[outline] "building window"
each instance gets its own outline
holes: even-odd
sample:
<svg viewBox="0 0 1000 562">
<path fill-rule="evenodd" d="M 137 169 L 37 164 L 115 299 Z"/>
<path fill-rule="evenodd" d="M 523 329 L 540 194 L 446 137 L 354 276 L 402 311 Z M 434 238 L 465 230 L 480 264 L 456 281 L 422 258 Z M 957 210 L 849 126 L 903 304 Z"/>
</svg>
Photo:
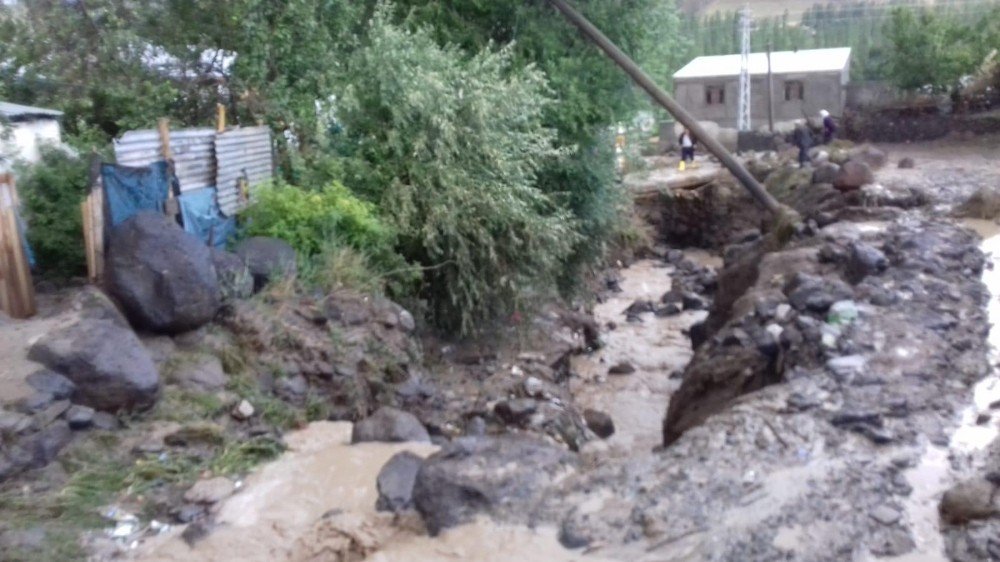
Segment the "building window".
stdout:
<svg viewBox="0 0 1000 562">
<path fill-rule="evenodd" d="M 725 103 L 725 86 L 705 86 L 705 97 L 706 105 L 721 105 Z"/>
<path fill-rule="evenodd" d="M 804 85 L 802 81 L 785 81 L 785 101 L 799 101 L 803 100 L 804 94 Z"/>
</svg>

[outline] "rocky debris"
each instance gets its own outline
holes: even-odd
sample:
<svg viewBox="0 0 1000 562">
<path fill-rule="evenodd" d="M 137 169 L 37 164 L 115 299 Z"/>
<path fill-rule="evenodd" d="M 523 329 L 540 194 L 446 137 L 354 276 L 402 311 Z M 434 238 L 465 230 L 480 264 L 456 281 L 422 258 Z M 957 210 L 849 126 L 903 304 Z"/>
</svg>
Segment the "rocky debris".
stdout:
<svg viewBox="0 0 1000 562">
<path fill-rule="evenodd" d="M 68 445 L 73 439 L 73 432 L 65 421 L 55 421 L 38 431 L 22 436 L 8 445 L 5 441 L 0 449 L 0 483 L 26 470 L 41 468 L 53 461 L 62 449 Z"/>
<path fill-rule="evenodd" d="M 614 423 L 611 416 L 603 412 L 592 409 L 586 409 L 583 413 L 584 419 L 588 428 L 601 439 L 606 439 L 613 435 L 615 431 Z"/>
<path fill-rule="evenodd" d="M 76 430 L 86 429 L 92 426 L 94 422 L 95 411 L 91 408 L 84 406 L 74 405 L 65 412 L 65 418 L 71 429 Z"/>
<path fill-rule="evenodd" d="M 250 419 L 255 414 L 255 409 L 251 403 L 247 400 L 243 399 L 230 411 L 233 418 L 239 421 L 245 421 Z"/>
<path fill-rule="evenodd" d="M 861 162 L 869 166 L 872 170 L 876 170 L 884 166 L 888 160 L 888 156 L 884 151 L 869 145 L 862 145 L 849 151 L 849 156 L 851 160 Z"/>
<path fill-rule="evenodd" d="M 207 515 L 207 511 L 204 505 L 188 503 L 171 510 L 171 515 L 177 523 L 184 524 L 192 523 L 201 519 Z"/>
<path fill-rule="evenodd" d="M 159 389 L 159 378 L 157 370 L 145 347 L 131 330 L 109 320 L 87 318 L 83 317 L 45 334 L 29 351 L 28 358 L 66 376 L 74 383 L 73 401 L 99 410 L 112 411 L 150 408 L 156 399 Z"/>
<path fill-rule="evenodd" d="M 633 374 L 636 370 L 632 363 L 627 361 L 621 361 L 608 369 L 608 375 L 626 375 Z"/>
<path fill-rule="evenodd" d="M 351 442 L 356 443 L 376 441 L 387 442 L 430 442 L 430 437 L 426 429 L 416 417 L 409 413 L 392 407 L 382 406 L 370 416 L 356 423 L 353 428 Z"/>
<path fill-rule="evenodd" d="M 69 399 L 73 394 L 76 389 L 72 381 L 60 374 L 49 370 L 39 370 L 27 376 L 26 382 L 38 392 L 51 395 L 53 400 L 60 400 Z"/>
<path fill-rule="evenodd" d="M 939 505 L 939 511 L 943 520 L 950 524 L 963 524 L 973 520 L 987 518 L 997 513 L 996 486 L 985 478 L 977 477 L 958 483 L 944 494 Z"/>
<path fill-rule="evenodd" d="M 462 437 L 444 446 L 442 450 L 426 459 L 418 472 L 413 491 L 414 505 L 423 518 L 429 532 L 434 536 L 443 530 L 470 522 L 478 515 L 487 515 L 499 521 L 523 524 L 556 481 L 576 464 L 575 456 L 563 449 L 526 436 L 505 435 L 497 437 Z"/>
<path fill-rule="evenodd" d="M 235 490 L 235 483 L 227 478 L 223 477 L 215 477 L 210 479 L 200 480 L 184 493 L 184 500 L 189 503 L 194 504 L 214 504 L 232 495 Z"/>
<path fill-rule="evenodd" d="M 249 297 L 253 294 L 254 286 L 254 279 L 243 259 L 239 255 L 215 248 L 210 249 L 213 264 L 215 268 L 222 299 L 225 302 L 238 299 L 244 299 Z"/>
<path fill-rule="evenodd" d="M 253 278 L 255 290 L 259 290 L 273 279 L 289 277 L 295 275 L 297 271 L 297 256 L 295 250 L 287 243 L 280 239 L 261 237 L 253 237 L 240 241 L 235 248 L 235 252 L 246 264 Z"/>
<path fill-rule="evenodd" d="M 834 187 L 842 191 L 856 190 L 863 186 L 874 182 L 874 175 L 870 167 L 866 163 L 851 160 L 843 164 L 833 183 Z"/>
<path fill-rule="evenodd" d="M 501 401 L 494 406 L 494 413 L 500 420 L 509 425 L 523 427 L 527 425 L 538 411 L 539 407 L 539 402 L 531 398 L 516 399 Z"/>
<path fill-rule="evenodd" d="M 393 456 L 382 468 L 377 477 L 378 499 L 376 505 L 377 511 L 384 511 L 399 512 L 413 507 L 412 499 L 414 484 L 419 470 L 423 462 L 422 458 L 412 453 L 404 451 Z"/>
<path fill-rule="evenodd" d="M 900 159 L 898 163 L 898 169 L 915 169 L 915 162 L 913 158 L 909 157 L 905 157 Z"/>
<path fill-rule="evenodd" d="M 182 388 L 204 392 L 214 392 L 224 388 L 228 380 L 220 359 L 214 355 L 208 354 L 198 354 L 188 358 L 175 368 L 174 375 L 175 382 Z"/>
<path fill-rule="evenodd" d="M 158 333 L 173 334 L 195 329 L 211 321 L 220 307 L 220 290 L 210 250 L 163 214 L 143 211 L 117 226 L 111 232 L 106 261 L 106 271 L 110 293 L 121 303 L 132 323 L 139 328 Z"/>
</svg>

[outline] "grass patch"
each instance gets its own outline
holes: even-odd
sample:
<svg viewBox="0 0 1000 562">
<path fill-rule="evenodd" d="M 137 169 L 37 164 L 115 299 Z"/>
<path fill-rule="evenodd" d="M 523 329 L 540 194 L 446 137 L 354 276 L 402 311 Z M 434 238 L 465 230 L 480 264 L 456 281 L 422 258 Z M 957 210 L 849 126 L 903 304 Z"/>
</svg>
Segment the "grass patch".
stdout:
<svg viewBox="0 0 1000 562">
<path fill-rule="evenodd" d="M 263 391 L 249 375 L 231 377 L 227 385 L 228 389 L 250 402 L 266 423 L 279 429 L 286 430 L 302 426 L 306 421 L 306 417 L 303 412 L 277 397 Z"/>
<path fill-rule="evenodd" d="M 267 436 L 259 436 L 246 441 L 230 442 L 223 449 L 211 462 L 211 469 L 215 474 L 222 475 L 245 474 L 259 464 L 276 458 L 285 450 L 285 446 L 279 441 Z"/>
<path fill-rule="evenodd" d="M 168 386 L 164 388 L 161 397 L 151 413 L 152 419 L 188 423 L 194 420 L 212 419 L 222 412 L 225 406 L 216 394 L 185 390 L 180 388 Z"/>
</svg>

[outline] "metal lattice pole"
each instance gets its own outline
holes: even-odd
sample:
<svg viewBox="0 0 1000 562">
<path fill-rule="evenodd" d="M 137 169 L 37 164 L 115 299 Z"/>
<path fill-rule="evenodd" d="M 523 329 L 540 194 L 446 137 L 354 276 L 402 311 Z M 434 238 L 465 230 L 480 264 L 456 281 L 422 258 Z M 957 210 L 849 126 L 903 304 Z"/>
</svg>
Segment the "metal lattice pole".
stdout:
<svg viewBox="0 0 1000 562">
<path fill-rule="evenodd" d="M 740 21 L 741 29 L 741 66 L 739 83 L 738 114 L 737 126 L 740 131 L 751 131 L 751 86 L 749 68 L 750 56 L 751 18 L 749 5 L 740 11 L 741 17 Z"/>
</svg>

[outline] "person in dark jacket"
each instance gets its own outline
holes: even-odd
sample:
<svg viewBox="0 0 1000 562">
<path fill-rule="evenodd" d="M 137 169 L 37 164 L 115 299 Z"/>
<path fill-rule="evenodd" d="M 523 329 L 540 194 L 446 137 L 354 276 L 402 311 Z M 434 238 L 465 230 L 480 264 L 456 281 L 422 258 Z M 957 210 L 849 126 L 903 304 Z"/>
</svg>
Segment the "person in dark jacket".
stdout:
<svg viewBox="0 0 1000 562">
<path fill-rule="evenodd" d="M 696 141 L 687 128 L 685 128 L 679 137 L 678 142 L 681 148 L 681 157 L 684 162 L 694 162 L 695 147 Z"/>
<path fill-rule="evenodd" d="M 793 134 L 793 144 L 798 147 L 799 151 L 798 159 L 800 168 L 805 166 L 810 160 L 808 152 L 812 145 L 812 135 L 806 125 L 800 124 L 795 127 Z"/>
<path fill-rule="evenodd" d="M 822 120 L 824 139 L 824 144 L 829 144 L 833 139 L 837 129 L 835 121 L 826 109 L 820 111 L 820 115 Z"/>
</svg>

